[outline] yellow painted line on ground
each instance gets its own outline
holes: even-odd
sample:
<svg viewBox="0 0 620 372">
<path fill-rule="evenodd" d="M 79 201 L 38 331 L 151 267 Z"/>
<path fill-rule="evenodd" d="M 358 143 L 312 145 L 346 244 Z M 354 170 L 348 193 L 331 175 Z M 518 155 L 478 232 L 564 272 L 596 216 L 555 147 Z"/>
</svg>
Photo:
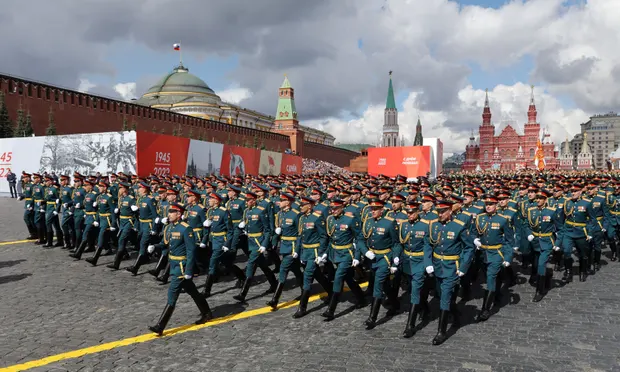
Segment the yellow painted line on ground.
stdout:
<svg viewBox="0 0 620 372">
<path fill-rule="evenodd" d="M 214 319 L 204 324 L 196 325 L 194 324 L 182 326 L 166 330 L 162 336 L 158 336 L 153 333 L 146 334 L 115 341 L 58 354 L 16 365 L 0 368 L 0 372 L 11 372 L 22 371 L 47 365 L 61 361 L 80 357 L 135 344 L 141 343 L 194 331 L 213 326 L 266 314 L 274 312 L 270 306 L 256 309 L 245 311 L 240 313 Z M 295 307 L 299 304 L 299 300 L 292 300 L 278 305 L 278 310 L 286 309 Z M 309 303 L 317 301 L 328 294 L 324 292 L 319 294 L 311 296 L 308 301 Z M 368 284 L 363 282 L 360 287 L 365 288 Z M 348 291 L 348 287 L 343 290 Z"/>
<path fill-rule="evenodd" d="M 30 240 L 22 240 L 14 241 L 4 242 L 0 242 L 0 246 L 10 245 L 17 244 L 32 242 L 37 241 L 34 239 Z"/>
</svg>

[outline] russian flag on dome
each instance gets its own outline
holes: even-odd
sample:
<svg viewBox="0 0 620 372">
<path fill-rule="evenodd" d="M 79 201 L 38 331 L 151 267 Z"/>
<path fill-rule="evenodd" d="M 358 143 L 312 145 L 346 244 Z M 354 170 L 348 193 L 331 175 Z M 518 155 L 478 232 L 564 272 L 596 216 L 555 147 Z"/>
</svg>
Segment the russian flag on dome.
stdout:
<svg viewBox="0 0 620 372">
<path fill-rule="evenodd" d="M 173 45 L 173 49 L 179 51 L 181 47 L 180 44 L 176 43 L 174 44 Z"/>
</svg>

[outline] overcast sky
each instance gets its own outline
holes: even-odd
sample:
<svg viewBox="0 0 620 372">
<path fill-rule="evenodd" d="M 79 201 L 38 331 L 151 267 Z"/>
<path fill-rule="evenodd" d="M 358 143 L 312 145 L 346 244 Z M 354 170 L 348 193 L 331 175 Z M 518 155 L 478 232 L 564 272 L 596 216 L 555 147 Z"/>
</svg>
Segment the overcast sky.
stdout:
<svg viewBox="0 0 620 372">
<path fill-rule="evenodd" d="M 121 0 L 21 0 L 0 6 L 0 47 L 2 52 L 0 71 L 67 87 L 128 99 L 139 96 L 155 81 L 178 64 L 179 53 L 172 50 L 172 44 L 181 42 L 184 64 L 226 100 L 275 116 L 277 89 L 286 73 L 296 91 L 297 107 L 302 124 L 326 130 L 343 143 L 377 141 L 382 127 L 389 70 L 393 70 L 401 131 L 408 141 L 414 140 L 416 119 L 420 116 L 425 137 L 441 137 L 447 152 L 463 151 L 471 130 L 480 125 L 485 88 L 489 89 L 493 121 L 499 129 L 512 122 L 520 132 L 525 121 L 531 83 L 535 85 L 535 94 L 541 125 L 548 128 L 557 142 L 578 132 L 580 123 L 592 115 L 620 108 L 620 47 L 620 0 L 565 1 L 559 0 L 504 1 L 390 0 L 287 1 Z"/>
</svg>

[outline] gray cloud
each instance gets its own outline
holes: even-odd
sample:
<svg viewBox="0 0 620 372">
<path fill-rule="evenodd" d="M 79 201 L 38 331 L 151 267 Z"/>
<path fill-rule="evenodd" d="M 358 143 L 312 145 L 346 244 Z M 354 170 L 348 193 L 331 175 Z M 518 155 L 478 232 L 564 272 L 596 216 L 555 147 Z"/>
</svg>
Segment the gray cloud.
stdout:
<svg viewBox="0 0 620 372">
<path fill-rule="evenodd" d="M 536 58 L 536 67 L 532 74 L 534 78 L 540 80 L 548 82 L 552 84 L 570 84 L 588 77 L 598 59 L 596 58 L 583 56 L 568 63 L 560 63 L 559 50 L 554 48 L 541 51 Z"/>
</svg>

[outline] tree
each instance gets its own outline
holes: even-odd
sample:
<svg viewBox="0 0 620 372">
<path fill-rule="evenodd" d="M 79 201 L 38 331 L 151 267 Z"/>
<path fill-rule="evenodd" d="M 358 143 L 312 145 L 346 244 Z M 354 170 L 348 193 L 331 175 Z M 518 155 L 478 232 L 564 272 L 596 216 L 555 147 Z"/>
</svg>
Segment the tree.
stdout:
<svg viewBox="0 0 620 372">
<path fill-rule="evenodd" d="M 124 116 L 122 122 L 122 131 L 129 131 L 129 127 L 128 123 L 127 118 L 128 117 Z"/>
<path fill-rule="evenodd" d="M 183 132 L 182 127 L 179 123 L 177 135 L 180 137 L 183 136 Z"/>
<path fill-rule="evenodd" d="M 199 133 L 198 140 L 203 141 L 204 141 L 204 135 L 203 131 L 200 131 Z"/>
<path fill-rule="evenodd" d="M 13 136 L 13 129 L 5 99 L 4 93 L 0 90 L 0 138 L 8 138 Z"/>
<path fill-rule="evenodd" d="M 155 133 L 157 132 L 156 125 L 154 125 L 152 129 L 152 132 Z"/>
<path fill-rule="evenodd" d="M 28 111 L 26 116 L 25 129 L 25 136 L 28 137 L 29 137 L 34 135 L 34 131 L 32 125 L 32 120 L 31 116 L 30 111 Z"/>
<path fill-rule="evenodd" d="M 190 128 L 188 135 L 189 138 L 193 139 L 193 128 Z"/>
<path fill-rule="evenodd" d="M 165 130 L 166 129 L 162 128 L 160 133 L 163 134 L 165 134 Z"/>
<path fill-rule="evenodd" d="M 258 137 L 256 136 L 254 136 L 253 141 L 253 148 L 257 149 L 258 147 Z"/>
<path fill-rule="evenodd" d="M 131 130 L 134 131 L 138 130 L 137 129 L 137 123 L 134 119 L 132 122 Z"/>
<path fill-rule="evenodd" d="M 176 126 L 174 129 L 173 127 L 172 134 L 173 136 L 177 136 L 178 134 Z"/>
<path fill-rule="evenodd" d="M 26 133 L 26 120 L 22 106 L 20 105 L 19 110 L 18 108 L 17 115 L 16 126 L 14 127 L 14 131 L 13 136 L 16 137 L 24 137 L 26 136 L 25 131 Z"/>
<path fill-rule="evenodd" d="M 231 134 L 232 133 L 228 132 L 227 144 L 230 145 L 231 145 Z"/>
<path fill-rule="evenodd" d="M 48 126 L 46 130 L 46 136 L 52 136 L 57 134 L 56 127 L 54 119 L 54 114 L 53 109 L 50 105 L 50 109 L 48 113 Z"/>
<path fill-rule="evenodd" d="M 261 142 L 261 144 L 260 149 L 263 150 L 267 149 L 266 148 L 264 141 L 263 139 Z"/>
</svg>

